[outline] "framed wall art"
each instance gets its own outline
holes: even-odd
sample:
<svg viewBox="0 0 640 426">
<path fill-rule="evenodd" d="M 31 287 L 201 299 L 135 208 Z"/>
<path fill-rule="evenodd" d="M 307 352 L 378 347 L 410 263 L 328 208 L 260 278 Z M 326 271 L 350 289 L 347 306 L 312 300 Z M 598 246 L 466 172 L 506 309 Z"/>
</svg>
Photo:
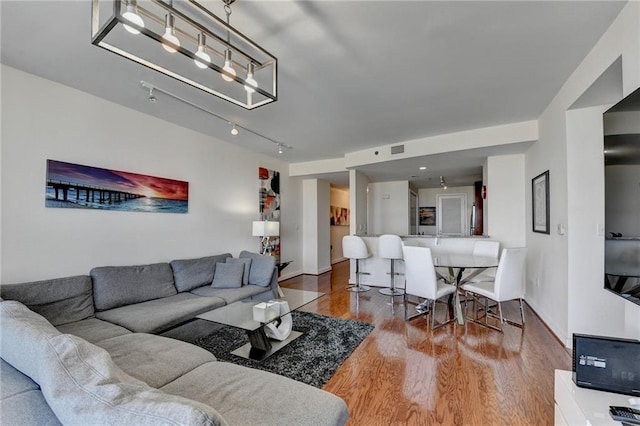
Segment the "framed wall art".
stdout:
<svg viewBox="0 0 640 426">
<path fill-rule="evenodd" d="M 436 207 L 419 207 L 419 226 L 436 226 Z"/>
<path fill-rule="evenodd" d="M 550 214 L 549 191 L 549 172 L 548 170 L 532 179 L 532 230 L 539 233 L 550 234 Z"/>
<path fill-rule="evenodd" d="M 45 194 L 45 206 L 51 208 L 69 208 L 126 211 L 132 212 L 179 213 L 188 213 L 188 182 L 128 172 L 58 161 L 48 159 L 47 164 Z"/>
</svg>

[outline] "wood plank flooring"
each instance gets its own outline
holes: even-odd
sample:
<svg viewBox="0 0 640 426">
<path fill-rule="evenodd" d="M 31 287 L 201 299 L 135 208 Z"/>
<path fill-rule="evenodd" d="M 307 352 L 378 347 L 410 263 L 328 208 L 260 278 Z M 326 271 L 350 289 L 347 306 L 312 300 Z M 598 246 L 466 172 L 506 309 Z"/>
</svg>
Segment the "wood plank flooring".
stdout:
<svg viewBox="0 0 640 426">
<path fill-rule="evenodd" d="M 326 292 L 325 296 L 300 309 L 325 315 L 371 322 L 376 328 L 358 347 L 323 388 L 346 400 L 350 414 L 349 425 L 552 425 L 554 416 L 553 389 L 554 369 L 570 369 L 571 356 L 530 309 L 525 307 L 525 330 L 505 324 L 504 334 L 468 322 L 463 326 L 448 325 L 432 332 L 423 316 L 404 322 L 404 306 L 400 296 L 390 305 L 390 297 L 379 294 L 378 287 L 360 295 L 345 291 L 349 273 L 349 262 L 334 264 L 332 271 L 319 276 L 304 275 L 281 282 L 282 287 Z M 517 303 L 506 303 L 505 316 L 518 319 Z"/>
</svg>

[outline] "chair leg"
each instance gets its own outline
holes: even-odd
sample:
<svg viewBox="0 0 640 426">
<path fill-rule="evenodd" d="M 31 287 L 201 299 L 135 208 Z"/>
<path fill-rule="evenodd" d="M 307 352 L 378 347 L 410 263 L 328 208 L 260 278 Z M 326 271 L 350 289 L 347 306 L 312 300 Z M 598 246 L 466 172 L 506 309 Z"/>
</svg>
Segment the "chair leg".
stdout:
<svg viewBox="0 0 640 426">
<path fill-rule="evenodd" d="M 395 275 L 396 277 L 395 268 L 395 259 L 390 259 L 391 264 L 390 269 L 390 273 L 391 279 L 389 288 L 384 288 L 379 290 L 380 293 L 386 295 L 394 297 L 395 296 L 400 296 L 406 293 L 403 289 L 399 289 L 395 287 Z"/>
<path fill-rule="evenodd" d="M 523 299 L 519 299 L 520 310 L 521 316 L 521 323 L 524 328 L 524 326 L 525 322 L 523 308 Z"/>
<path fill-rule="evenodd" d="M 404 307 L 405 311 L 404 317 L 405 321 L 411 320 L 412 319 L 416 317 L 425 315 L 429 312 L 423 312 L 419 311 L 412 315 L 408 315 L 409 306 L 410 302 L 411 304 L 415 303 L 409 301 L 407 293 L 405 292 L 404 296 L 403 294 L 404 300 Z"/>
<path fill-rule="evenodd" d="M 360 259 L 356 259 L 356 270 L 355 272 L 356 284 L 354 285 L 347 286 L 346 290 L 353 292 L 365 292 L 370 290 L 370 286 L 361 285 L 360 282 L 359 260 Z"/>
</svg>

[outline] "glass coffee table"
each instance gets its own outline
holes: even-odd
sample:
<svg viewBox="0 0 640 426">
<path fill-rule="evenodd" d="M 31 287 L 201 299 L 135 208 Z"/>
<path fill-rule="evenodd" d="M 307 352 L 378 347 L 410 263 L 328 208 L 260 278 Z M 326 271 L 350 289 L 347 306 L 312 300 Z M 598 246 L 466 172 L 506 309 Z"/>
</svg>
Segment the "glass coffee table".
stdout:
<svg viewBox="0 0 640 426">
<path fill-rule="evenodd" d="M 280 321 L 283 316 L 315 300 L 325 294 L 317 292 L 282 288 L 284 296 L 277 300 L 285 300 L 289 306 L 289 312 L 282 315 L 270 315 L 265 323 L 253 320 L 253 307 L 260 302 L 253 300 L 238 301 L 217 309 L 200 314 L 196 318 L 242 329 L 246 331 L 249 339 L 248 343 L 233 351 L 232 354 L 246 358 L 261 361 L 267 358 L 303 334 L 293 330 L 285 340 L 273 340 L 268 337 L 265 328 L 267 324 Z"/>
</svg>

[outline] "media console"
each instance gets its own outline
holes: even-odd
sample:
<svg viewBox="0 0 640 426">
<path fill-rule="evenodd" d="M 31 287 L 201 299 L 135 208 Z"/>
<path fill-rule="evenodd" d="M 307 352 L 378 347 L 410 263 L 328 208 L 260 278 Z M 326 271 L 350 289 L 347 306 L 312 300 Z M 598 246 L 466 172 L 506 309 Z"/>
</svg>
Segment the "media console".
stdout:
<svg viewBox="0 0 640 426">
<path fill-rule="evenodd" d="M 631 401 L 640 405 L 640 398 L 584 388 L 576 386 L 572 379 L 572 371 L 555 370 L 554 391 L 555 412 L 554 417 L 554 425 L 605 425 L 620 426 L 619 422 L 614 421 L 609 414 L 609 406 L 629 406 L 638 409 L 639 405 L 631 405 Z"/>
</svg>

